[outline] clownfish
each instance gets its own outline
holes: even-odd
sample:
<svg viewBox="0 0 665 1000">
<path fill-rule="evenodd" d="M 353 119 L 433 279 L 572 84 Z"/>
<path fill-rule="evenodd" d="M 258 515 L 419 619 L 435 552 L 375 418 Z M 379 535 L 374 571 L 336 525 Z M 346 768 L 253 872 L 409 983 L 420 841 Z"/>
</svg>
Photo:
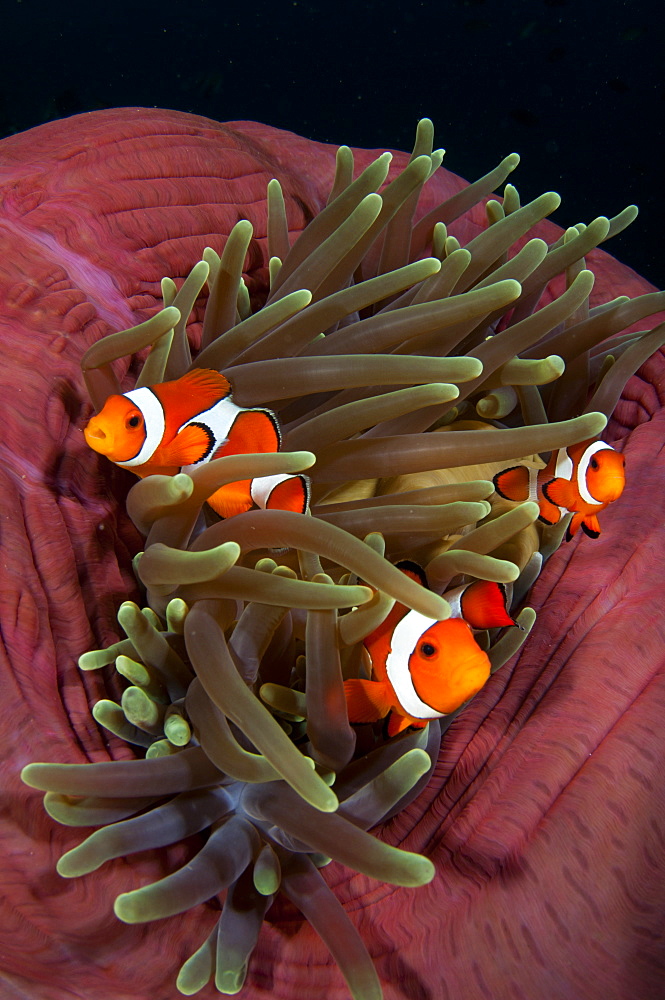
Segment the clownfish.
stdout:
<svg viewBox="0 0 665 1000">
<path fill-rule="evenodd" d="M 426 617 L 402 604 L 396 604 L 381 625 L 363 640 L 371 660 L 372 679 L 349 679 L 344 682 L 349 721 L 353 723 L 371 723 L 390 715 L 386 732 L 391 738 L 408 727 L 423 728 L 430 719 L 443 717 L 460 707 L 483 687 L 490 674 L 490 660 L 475 640 L 472 629 L 499 627 L 516 624 L 507 612 L 505 591 L 500 584 L 478 581 L 443 595 L 451 602 L 453 617 L 440 621 Z M 423 570 L 415 564 L 405 561 L 396 565 L 409 576 L 426 586 Z M 462 608 L 471 613 L 471 623 L 459 616 Z"/>
<path fill-rule="evenodd" d="M 224 456 L 253 453 L 270 453 L 278 451 L 281 443 L 279 424 L 275 415 L 270 409 L 239 407 L 231 401 L 231 385 L 221 373 L 206 369 L 194 369 L 178 379 L 109 396 L 100 412 L 91 418 L 84 430 L 85 440 L 89 446 L 121 467 L 129 469 L 141 478 L 155 474 L 173 475 L 180 471 L 187 473 L 205 463 Z M 258 507 L 306 512 L 309 501 L 309 479 L 303 475 L 273 475 L 226 484 L 208 498 L 208 503 L 217 513 L 226 518 L 247 510 L 255 503 Z"/>
<path fill-rule="evenodd" d="M 603 441 L 587 441 L 554 451 L 544 470 L 538 470 L 521 465 L 506 469 L 494 476 L 493 481 L 496 492 L 505 499 L 522 502 L 532 500 L 539 504 L 540 520 L 547 524 L 555 524 L 567 513 L 574 514 L 565 535 L 569 541 L 580 528 L 591 538 L 597 538 L 601 530 L 596 515 L 621 496 L 625 485 L 625 457 Z"/>
</svg>

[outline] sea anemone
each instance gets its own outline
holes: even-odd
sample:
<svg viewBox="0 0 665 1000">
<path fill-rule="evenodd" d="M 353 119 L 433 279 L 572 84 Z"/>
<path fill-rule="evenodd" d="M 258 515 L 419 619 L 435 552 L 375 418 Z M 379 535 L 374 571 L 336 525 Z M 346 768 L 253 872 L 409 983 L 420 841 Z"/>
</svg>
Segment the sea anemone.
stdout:
<svg viewBox="0 0 665 1000">
<path fill-rule="evenodd" d="M 92 709 L 97 722 L 144 753 L 145 759 L 86 764 L 28 764 L 25 782 L 44 791 L 46 811 L 64 825 L 100 827 L 60 859 L 57 870 L 65 877 L 87 875 L 109 860 L 203 835 L 177 872 L 117 896 L 114 912 L 128 924 L 177 915 L 226 891 L 219 918 L 180 970 L 176 986 L 189 996 L 212 980 L 223 994 L 241 991 L 264 918 L 278 890 L 296 905 L 327 943 L 355 1000 L 379 1000 L 382 988 L 368 951 L 320 870 L 332 858 L 380 882 L 413 887 L 429 883 L 435 870 L 427 856 L 390 846 L 364 831 L 402 811 L 426 785 L 453 714 L 390 740 L 380 726 L 350 726 L 341 683 L 364 670 L 363 640 L 396 600 L 435 619 L 450 613 L 443 594 L 462 580 L 495 580 L 507 586 L 516 609 L 563 537 L 566 520 L 551 528 L 538 524 L 536 504 L 509 504 L 493 494 L 492 475 L 516 461 L 539 466 L 546 453 L 601 434 L 627 380 L 665 341 L 664 325 L 644 334 L 623 331 L 663 306 L 658 294 L 589 306 L 594 278 L 583 257 L 634 218 L 634 209 L 570 229 L 552 245 L 527 234 L 560 203 L 552 192 L 522 206 L 512 184 L 486 206 L 487 228 L 463 248 L 446 227 L 504 182 L 519 160 L 514 157 L 413 224 L 419 192 L 441 162 L 428 120 L 420 122 L 410 164 L 386 184 L 390 155 L 380 156 L 355 178 L 352 152 L 342 146 L 328 204 L 290 247 L 282 192 L 276 180 L 268 185 L 269 290 L 265 301 L 250 293 L 241 277 L 253 227 L 243 219 L 233 229 L 221 255 L 208 248 L 184 281 L 163 280 L 163 309 L 142 325 L 103 338 L 85 354 L 82 365 L 95 407 L 120 388 L 113 362 L 131 356 L 137 386 L 180 377 L 191 365 L 224 371 L 238 405 L 268 405 L 279 415 L 284 439 L 281 453 L 220 458 L 187 475 L 147 477 L 130 490 L 126 508 L 146 544 L 134 564 L 147 606 L 124 602 L 117 616 L 126 638 L 80 657 L 84 671 L 116 666 L 120 699 L 103 698 Z M 306 472 L 312 479 L 311 515 L 260 509 L 220 521 L 206 506 L 206 498 L 225 483 L 254 476 Z M 495 672 L 520 648 L 536 616 L 526 607 L 516 617 L 522 629 L 482 635 Z M 421 588 L 392 565 L 405 555 L 424 564 L 432 590 Z M 185 324 L 205 298 L 208 289 L 200 342 L 193 361 Z"/>
</svg>

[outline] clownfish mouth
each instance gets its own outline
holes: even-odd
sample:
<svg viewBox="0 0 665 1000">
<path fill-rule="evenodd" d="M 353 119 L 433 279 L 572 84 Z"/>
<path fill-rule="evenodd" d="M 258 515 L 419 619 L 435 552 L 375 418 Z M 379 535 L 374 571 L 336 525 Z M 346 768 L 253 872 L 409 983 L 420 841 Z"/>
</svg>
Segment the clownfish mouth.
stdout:
<svg viewBox="0 0 665 1000">
<path fill-rule="evenodd" d="M 119 462 L 132 458 L 131 454 L 127 455 L 118 445 L 116 435 L 104 427 L 97 417 L 93 417 L 83 431 L 86 443 L 94 451 L 112 461 Z"/>
<path fill-rule="evenodd" d="M 83 431 L 86 442 L 92 449 L 100 453 L 105 454 L 112 448 L 112 439 L 95 418 L 92 418 Z"/>
</svg>

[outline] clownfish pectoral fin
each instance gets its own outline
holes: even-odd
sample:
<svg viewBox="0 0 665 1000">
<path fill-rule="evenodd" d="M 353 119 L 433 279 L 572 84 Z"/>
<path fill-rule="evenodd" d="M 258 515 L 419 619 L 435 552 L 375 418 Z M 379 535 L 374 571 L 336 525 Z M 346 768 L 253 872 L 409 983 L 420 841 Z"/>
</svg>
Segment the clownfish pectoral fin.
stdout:
<svg viewBox="0 0 665 1000">
<path fill-rule="evenodd" d="M 353 723 L 370 723 L 386 716 L 392 707 L 391 686 L 386 682 L 358 679 L 349 679 L 344 682 L 344 691 L 347 703 L 349 721 Z"/>
<path fill-rule="evenodd" d="M 392 712 L 390 715 L 387 726 L 387 736 L 392 738 L 405 730 L 411 726 L 418 729 L 424 728 L 427 724 L 426 720 L 415 719 Z"/>
<path fill-rule="evenodd" d="M 506 499 L 516 502 L 523 502 L 529 499 L 529 468 L 525 466 L 521 465 L 508 468 L 500 472 L 493 477 L 493 482 L 495 490 L 499 495 Z"/>
<path fill-rule="evenodd" d="M 203 424 L 191 423 L 184 427 L 173 439 L 169 444 L 159 450 L 159 456 L 160 464 L 167 465 L 174 465 L 180 467 L 194 464 L 205 458 L 214 444 L 214 437 L 211 431 Z"/>
<path fill-rule="evenodd" d="M 217 514 L 224 518 L 231 517 L 248 510 L 254 505 L 250 492 L 251 480 L 246 480 L 228 484 L 220 488 L 208 498 L 207 502 Z"/>
<path fill-rule="evenodd" d="M 484 629 L 517 625 L 508 612 L 505 588 L 499 583 L 479 580 L 466 587 L 461 596 L 460 605 L 462 618 L 474 629 Z"/>
<path fill-rule="evenodd" d="M 600 535 L 601 529 L 596 515 L 586 515 L 580 523 L 580 525 L 585 534 L 592 538 L 596 538 Z"/>
<path fill-rule="evenodd" d="M 578 501 L 578 495 L 574 483 L 566 479 L 560 478 L 555 478 L 544 484 L 542 488 L 542 492 L 546 499 L 552 504 L 558 507 L 562 507 L 571 512 L 574 512 Z"/>
</svg>

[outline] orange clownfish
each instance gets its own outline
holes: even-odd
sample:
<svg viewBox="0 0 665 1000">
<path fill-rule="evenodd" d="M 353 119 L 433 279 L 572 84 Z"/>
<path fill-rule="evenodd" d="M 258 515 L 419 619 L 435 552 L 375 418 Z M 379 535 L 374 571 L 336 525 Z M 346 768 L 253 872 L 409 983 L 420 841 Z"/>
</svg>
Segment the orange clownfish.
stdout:
<svg viewBox="0 0 665 1000">
<path fill-rule="evenodd" d="M 443 621 L 428 618 L 401 604 L 396 604 L 381 625 L 363 640 L 371 659 L 372 680 L 350 679 L 344 683 L 349 719 L 353 723 L 371 723 L 390 714 L 386 733 L 392 737 L 410 726 L 422 729 L 430 719 L 443 717 L 458 708 L 482 688 L 490 675 L 490 660 L 474 639 L 471 624 L 457 616 L 462 608 L 470 609 L 474 628 L 489 628 L 515 624 L 507 613 L 505 593 L 500 584 L 478 581 L 444 595 L 451 603 L 454 615 Z M 412 562 L 397 563 L 404 573 L 425 584 L 423 571 Z"/>
<path fill-rule="evenodd" d="M 213 459 L 236 454 L 277 452 L 280 445 L 280 433 L 276 415 L 268 409 L 239 407 L 232 402 L 230 382 L 221 374 L 209 369 L 194 369 L 179 379 L 110 396 L 99 413 L 91 418 L 84 430 L 85 440 L 92 449 L 142 478 L 154 474 L 174 475 L 179 471 L 188 472 Z M 260 507 L 305 512 L 309 501 L 309 482 L 306 476 L 274 475 L 230 483 L 217 490 L 207 501 L 221 517 L 229 517 L 247 510 L 255 503 Z"/>
<path fill-rule="evenodd" d="M 506 469 L 494 476 L 494 488 L 499 495 L 509 500 L 522 502 L 532 500 L 539 504 L 541 521 L 554 525 L 567 513 L 573 514 L 566 536 L 568 541 L 581 528 L 589 537 L 598 538 L 600 531 L 597 514 L 622 495 L 625 484 L 625 457 L 603 441 L 586 441 L 555 451 L 544 469 L 538 470 L 521 465 Z"/>
</svg>

